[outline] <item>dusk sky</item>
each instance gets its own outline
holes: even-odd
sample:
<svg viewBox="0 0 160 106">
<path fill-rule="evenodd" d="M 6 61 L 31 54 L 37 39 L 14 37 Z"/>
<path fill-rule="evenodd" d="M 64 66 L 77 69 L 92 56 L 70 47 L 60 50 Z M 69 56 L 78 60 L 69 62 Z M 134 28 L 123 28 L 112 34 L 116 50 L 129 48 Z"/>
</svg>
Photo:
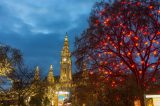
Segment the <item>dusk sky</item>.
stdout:
<svg viewBox="0 0 160 106">
<path fill-rule="evenodd" d="M 74 41 L 75 36 L 79 36 L 88 25 L 88 18 L 91 11 L 92 7 L 97 0 L 0 0 L 0 41 L 1 43 L 9 45 L 14 48 L 20 49 L 24 57 L 25 62 L 27 65 L 32 67 L 37 65 L 44 70 L 42 70 L 44 74 L 47 74 L 49 69 L 50 64 L 52 64 L 54 69 L 54 74 L 59 74 L 60 68 L 60 53 L 63 46 L 64 39 L 66 32 L 68 32 L 69 38 L 70 50 L 73 51 Z"/>
</svg>

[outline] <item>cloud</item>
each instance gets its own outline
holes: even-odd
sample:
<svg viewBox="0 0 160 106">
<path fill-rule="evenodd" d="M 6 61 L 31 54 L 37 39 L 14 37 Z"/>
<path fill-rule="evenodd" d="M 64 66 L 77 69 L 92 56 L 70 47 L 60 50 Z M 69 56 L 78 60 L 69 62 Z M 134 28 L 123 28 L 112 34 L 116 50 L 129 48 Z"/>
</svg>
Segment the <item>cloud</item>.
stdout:
<svg viewBox="0 0 160 106">
<path fill-rule="evenodd" d="M 91 9 L 93 5 L 96 0 L 37 0 L 2 0 L 0 3 L 0 42 L 8 44 L 12 46 L 20 49 L 24 55 L 25 62 L 29 65 L 39 65 L 44 68 L 45 72 L 48 69 L 50 64 L 54 64 L 52 65 L 57 67 L 55 67 L 55 73 L 57 74 L 59 73 L 60 65 L 60 53 L 61 49 L 63 46 L 63 42 L 65 34 L 67 31 L 69 34 L 69 38 L 71 50 L 73 50 L 73 44 L 75 36 L 80 34 L 87 26 L 87 22 Z"/>
</svg>

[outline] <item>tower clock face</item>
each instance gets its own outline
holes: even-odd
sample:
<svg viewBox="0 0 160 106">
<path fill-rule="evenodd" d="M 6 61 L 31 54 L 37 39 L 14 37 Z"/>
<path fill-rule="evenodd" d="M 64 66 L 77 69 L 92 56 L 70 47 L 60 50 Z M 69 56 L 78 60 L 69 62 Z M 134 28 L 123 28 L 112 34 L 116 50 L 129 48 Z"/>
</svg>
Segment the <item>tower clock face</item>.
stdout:
<svg viewBox="0 0 160 106">
<path fill-rule="evenodd" d="M 63 58 L 63 61 L 66 61 L 66 58 Z"/>
</svg>

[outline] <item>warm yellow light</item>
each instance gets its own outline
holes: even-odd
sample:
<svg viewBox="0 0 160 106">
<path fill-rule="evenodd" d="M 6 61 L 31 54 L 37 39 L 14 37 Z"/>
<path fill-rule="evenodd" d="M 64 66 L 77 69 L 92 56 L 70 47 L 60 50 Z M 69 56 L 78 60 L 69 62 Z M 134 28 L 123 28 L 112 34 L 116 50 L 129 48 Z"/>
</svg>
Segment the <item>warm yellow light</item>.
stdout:
<svg viewBox="0 0 160 106">
<path fill-rule="evenodd" d="M 134 106 L 141 106 L 140 100 L 135 100 L 134 102 Z"/>
<path fill-rule="evenodd" d="M 159 103 L 160 105 L 160 95 L 156 94 L 158 95 L 146 95 L 145 98 L 147 99 L 151 99 L 149 100 L 151 101 L 147 102 L 147 106 L 160 106 Z"/>
<path fill-rule="evenodd" d="M 154 51 L 153 54 L 156 55 L 157 53 L 157 51 Z"/>
<path fill-rule="evenodd" d="M 12 71 L 13 68 L 10 62 L 9 63 L 7 59 L 4 59 L 6 60 L 2 63 L 0 63 L 0 75 L 4 76 Z"/>
<path fill-rule="evenodd" d="M 148 45 L 148 42 L 145 42 L 145 45 Z"/>
</svg>

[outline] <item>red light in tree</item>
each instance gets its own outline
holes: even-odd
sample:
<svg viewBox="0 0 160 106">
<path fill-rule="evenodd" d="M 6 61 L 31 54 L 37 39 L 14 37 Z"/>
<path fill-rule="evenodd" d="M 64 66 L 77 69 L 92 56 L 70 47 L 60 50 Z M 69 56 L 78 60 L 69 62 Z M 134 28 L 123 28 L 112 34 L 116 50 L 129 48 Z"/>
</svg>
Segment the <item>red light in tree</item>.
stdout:
<svg viewBox="0 0 160 106">
<path fill-rule="evenodd" d="M 138 46 L 138 43 L 136 43 L 135 46 Z"/>
<path fill-rule="evenodd" d="M 111 86 L 114 87 L 113 83 Z"/>
<path fill-rule="evenodd" d="M 122 77 L 120 76 L 131 74 L 130 72 L 134 73 L 133 76 L 137 79 L 138 85 L 143 90 L 152 85 L 148 85 L 156 80 L 151 78 L 156 76 L 158 72 L 157 65 L 159 69 L 160 60 L 159 59 L 159 37 L 160 33 L 159 29 L 159 18 L 157 18 L 157 14 L 160 14 L 160 9 L 159 11 L 157 2 L 149 1 L 130 2 L 123 0 L 115 0 L 120 2 L 115 5 L 117 7 L 112 8 L 110 5 L 102 6 L 102 9 L 99 10 L 95 7 L 96 12 L 92 14 L 90 20 L 97 19 L 99 20 L 91 21 L 90 26 L 86 31 L 85 36 L 81 38 L 89 44 L 84 47 L 84 43 L 80 38 L 80 41 L 76 43 L 80 45 L 77 48 L 77 60 L 80 60 L 82 57 L 84 51 L 86 55 L 87 53 L 86 57 L 84 55 L 84 59 L 90 54 L 93 58 L 95 55 L 95 62 L 98 62 L 97 67 L 96 67 L 94 63 L 94 59 L 90 60 L 93 65 L 88 67 L 94 68 L 97 73 L 97 68 L 104 67 L 102 72 L 103 76 L 109 78 L 109 80 L 110 86 L 115 87 L 115 85 L 121 83 L 120 79 L 116 77 Z M 116 84 L 110 81 L 114 80 L 115 76 L 117 79 L 116 80 Z M 104 10 L 104 14 L 97 14 L 103 10 Z M 99 26 L 95 26 L 95 22 L 99 24 Z M 94 48 L 93 45 L 99 45 Z M 99 64 L 101 60 L 104 63 Z M 156 78 L 157 83 L 158 82 L 159 78 Z M 105 61 L 109 61 L 106 65 Z M 111 70 L 105 70 L 109 68 Z M 89 40 L 93 38 L 94 40 Z M 126 80 L 124 77 L 124 82 Z M 79 52 L 80 49 L 82 52 Z M 90 49 L 86 48 L 90 47 Z"/>
<path fill-rule="evenodd" d="M 115 81 L 113 81 L 112 84 L 115 84 Z"/>
<path fill-rule="evenodd" d="M 136 36 L 133 38 L 136 40 L 138 40 L 138 37 Z"/>
<path fill-rule="evenodd" d="M 129 56 L 132 54 L 129 52 L 126 54 Z"/>
<path fill-rule="evenodd" d="M 152 67 L 153 68 L 155 68 L 154 64 Z"/>
<path fill-rule="evenodd" d="M 148 42 L 145 42 L 145 45 L 148 45 Z"/>
<path fill-rule="evenodd" d="M 158 30 L 157 35 L 160 35 L 160 31 L 159 32 Z"/>
<path fill-rule="evenodd" d="M 160 14 L 160 10 L 158 10 L 158 14 Z"/>
<path fill-rule="evenodd" d="M 108 41 L 110 38 L 111 37 L 107 37 Z"/>
<path fill-rule="evenodd" d="M 144 32 L 143 35 L 147 35 L 147 32 Z"/>
<path fill-rule="evenodd" d="M 139 2 L 138 1 L 136 5 L 139 6 L 142 4 Z"/>
<path fill-rule="evenodd" d="M 104 79 L 107 81 L 110 79 L 108 78 Z"/>
<path fill-rule="evenodd" d="M 99 52 L 98 57 L 101 57 L 101 54 Z"/>
<path fill-rule="evenodd" d="M 93 75 L 93 71 L 88 72 L 91 74 L 89 75 Z"/>
<path fill-rule="evenodd" d="M 130 37 L 132 34 L 132 32 L 129 32 L 127 36 Z M 124 33 L 125 33 L 125 32 L 124 31 Z"/>
<path fill-rule="evenodd" d="M 158 46 L 159 42 L 155 40 L 154 40 L 153 39 L 153 43 L 156 43 Z"/>
<path fill-rule="evenodd" d="M 139 74 L 142 74 L 142 71 L 140 69 Z"/>
<path fill-rule="evenodd" d="M 149 6 L 149 9 L 153 9 L 153 6 Z"/>
<path fill-rule="evenodd" d="M 106 70 L 105 74 L 107 75 L 108 73 Z"/>
<path fill-rule="evenodd" d="M 106 19 L 104 22 L 105 25 L 108 25 L 109 19 Z"/>
<path fill-rule="evenodd" d="M 159 43 L 157 40 L 156 44 L 158 45 Z"/>
<path fill-rule="evenodd" d="M 109 72 L 110 76 L 112 73 L 113 72 Z"/>
<path fill-rule="evenodd" d="M 99 23 L 99 20 L 96 20 L 96 23 Z"/>
<path fill-rule="evenodd" d="M 154 51 L 153 54 L 156 55 L 157 55 L 157 51 Z"/>
<path fill-rule="evenodd" d="M 153 40 L 153 43 L 157 42 L 155 41 L 157 40 Z"/>
<path fill-rule="evenodd" d="M 98 25 L 99 24 L 99 20 L 95 20 L 95 24 Z"/>
<path fill-rule="evenodd" d="M 144 64 L 144 61 L 141 61 L 141 64 Z"/>
<path fill-rule="evenodd" d="M 156 80 L 156 78 L 152 78 L 152 81 L 155 82 Z"/>
<path fill-rule="evenodd" d="M 139 54 L 141 53 L 137 53 L 137 56 L 141 55 Z"/>
</svg>

